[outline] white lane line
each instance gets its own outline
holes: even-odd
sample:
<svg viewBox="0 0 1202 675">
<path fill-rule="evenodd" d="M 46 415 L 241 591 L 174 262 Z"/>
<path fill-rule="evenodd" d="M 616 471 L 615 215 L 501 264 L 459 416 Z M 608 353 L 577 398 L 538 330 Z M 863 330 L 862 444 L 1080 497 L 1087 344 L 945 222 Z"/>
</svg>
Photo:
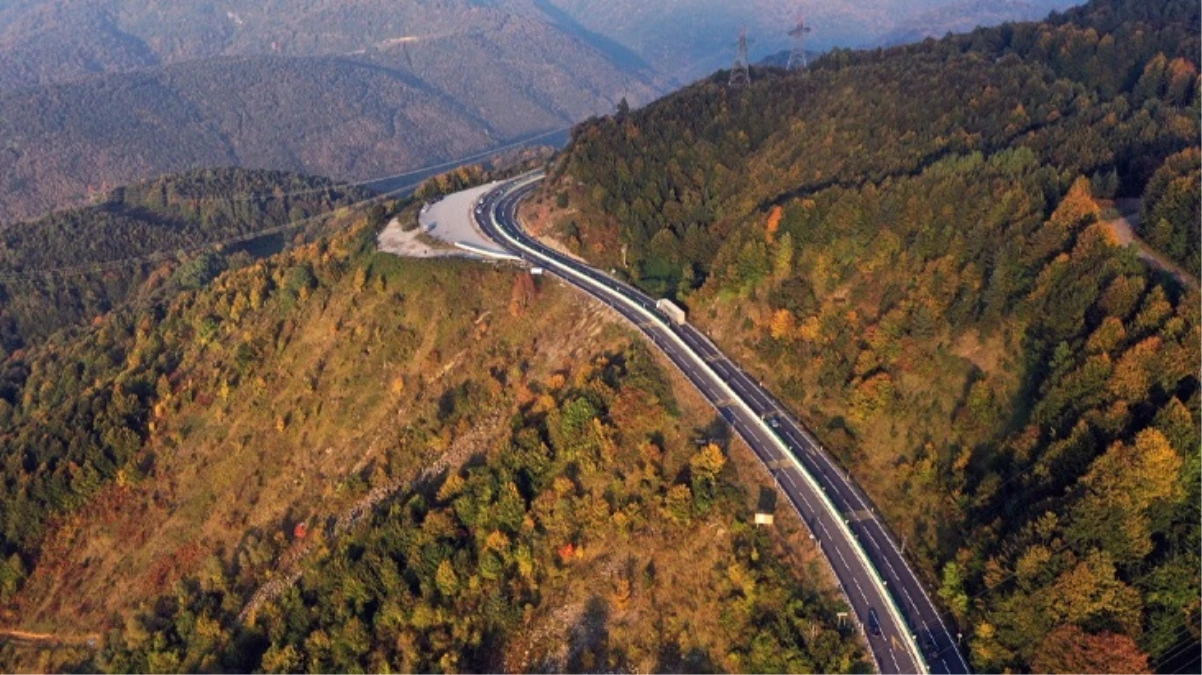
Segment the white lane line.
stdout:
<svg viewBox="0 0 1202 675">
<path fill-rule="evenodd" d="M 853 582 L 863 601 L 866 606 L 871 604 L 868 600 L 864 592 L 857 579 L 853 577 Z"/>
</svg>

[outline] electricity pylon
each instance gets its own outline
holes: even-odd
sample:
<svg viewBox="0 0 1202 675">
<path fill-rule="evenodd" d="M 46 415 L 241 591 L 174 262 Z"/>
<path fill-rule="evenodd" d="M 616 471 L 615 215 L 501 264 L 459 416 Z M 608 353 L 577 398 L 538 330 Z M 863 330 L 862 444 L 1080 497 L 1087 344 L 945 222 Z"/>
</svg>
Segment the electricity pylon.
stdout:
<svg viewBox="0 0 1202 675">
<path fill-rule="evenodd" d="M 734 55 L 734 66 L 731 71 L 731 88 L 736 89 L 751 84 L 751 60 L 748 55 L 748 45 L 751 41 L 748 38 L 748 29 L 743 29 L 739 34 L 739 39 L 737 51 Z"/>
<path fill-rule="evenodd" d="M 805 15 L 801 12 L 797 12 L 797 28 L 789 31 L 789 35 L 793 38 L 793 48 L 789 55 L 789 71 L 803 70 L 811 65 L 809 57 L 805 52 L 805 34 L 813 30 L 805 21 Z"/>
</svg>

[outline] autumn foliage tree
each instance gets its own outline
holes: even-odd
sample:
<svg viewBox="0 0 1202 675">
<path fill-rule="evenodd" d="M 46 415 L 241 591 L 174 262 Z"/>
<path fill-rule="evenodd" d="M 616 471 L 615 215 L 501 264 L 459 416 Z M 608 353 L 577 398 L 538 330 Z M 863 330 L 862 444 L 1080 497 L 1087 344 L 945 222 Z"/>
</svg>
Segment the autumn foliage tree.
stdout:
<svg viewBox="0 0 1202 675">
<path fill-rule="evenodd" d="M 1065 624 L 1050 632 L 1039 645 L 1032 663 L 1033 672 L 1070 674 L 1081 673 L 1151 673 L 1147 655 L 1141 651 L 1135 641 L 1125 635 L 1106 632 L 1091 634 L 1072 624 Z"/>
</svg>

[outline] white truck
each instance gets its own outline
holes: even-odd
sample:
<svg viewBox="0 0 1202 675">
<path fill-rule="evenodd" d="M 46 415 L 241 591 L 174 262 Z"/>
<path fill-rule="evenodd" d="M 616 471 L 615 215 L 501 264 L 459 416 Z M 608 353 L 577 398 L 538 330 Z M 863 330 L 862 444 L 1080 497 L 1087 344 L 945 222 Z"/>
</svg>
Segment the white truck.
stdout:
<svg viewBox="0 0 1202 675">
<path fill-rule="evenodd" d="M 656 303 L 656 308 L 670 319 L 674 323 L 678 325 L 682 325 L 686 323 L 687 319 L 686 311 L 682 308 L 670 300 L 666 299 L 659 299 Z"/>
</svg>

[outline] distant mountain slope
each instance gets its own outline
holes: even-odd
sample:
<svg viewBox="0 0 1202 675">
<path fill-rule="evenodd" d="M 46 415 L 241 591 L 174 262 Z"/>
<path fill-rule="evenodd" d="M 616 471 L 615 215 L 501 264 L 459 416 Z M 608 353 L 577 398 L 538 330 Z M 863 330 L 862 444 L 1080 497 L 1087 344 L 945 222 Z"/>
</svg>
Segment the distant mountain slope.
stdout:
<svg viewBox="0 0 1202 675">
<path fill-rule="evenodd" d="M 322 173 L 353 181 L 451 159 L 564 125 L 615 104 L 602 81 L 588 82 L 587 67 L 554 69 L 558 75 L 545 81 L 504 71 L 504 66 L 463 67 L 468 76 L 447 80 L 449 92 L 439 91 L 406 72 L 337 57 L 295 58 L 265 56 L 195 62 L 146 73 L 109 75 L 80 82 L 19 91 L 0 96 L 0 132 L 6 140 L 0 154 L 0 219 L 26 218 L 52 208 L 84 199 L 91 189 L 199 167 L 231 165 Z M 488 48 L 475 43 L 457 51 L 466 60 Z M 428 72 L 459 67 L 451 62 L 433 60 Z M 414 68 L 426 70 L 427 60 L 415 55 Z M 648 88 L 634 86 L 645 98 Z M 513 90 L 501 83 L 521 84 Z"/>
<path fill-rule="evenodd" d="M 152 73 L 123 74 L 11 93 L 0 98 L 0 134 L 7 142 L 0 158 L 0 218 L 22 218 L 87 196 L 88 189 L 207 166 L 224 165 L 316 171 L 355 178 L 455 156 L 492 145 L 489 125 L 459 108 L 454 102 L 399 74 L 368 65 L 333 59 L 299 59 L 260 57 L 183 64 Z M 550 114 L 530 121 L 550 125 L 561 122 Z M 531 131 L 512 127 L 511 134 Z"/>
<path fill-rule="evenodd" d="M 400 3 L 383 0 L 185 0 L 177 3 L 160 0 L 25 0 L 0 7 L 0 90 L 76 80 L 84 76 L 226 56 L 370 56 L 404 46 L 410 54 L 433 50 L 446 59 L 457 60 L 460 44 L 485 43 L 495 50 L 487 55 L 507 61 L 509 69 L 532 71 L 549 64 L 569 64 L 585 58 L 603 75 L 608 67 L 649 76 L 651 68 L 618 45 L 582 29 L 570 16 L 538 0 L 411 0 Z M 396 49 L 403 62 L 410 57 Z"/>
<path fill-rule="evenodd" d="M 193 168 L 229 164 L 318 173 L 342 179 L 359 179 L 429 165 L 569 124 L 589 115 L 611 110 L 622 97 L 644 103 L 661 91 L 645 74 L 626 72 L 602 53 L 546 22 L 520 13 L 463 1 L 400 3 L 364 0 L 355 3 L 293 2 L 160 3 L 106 0 L 52 1 L 15 4 L 0 11 L 0 185 L 0 219 L 26 218 L 85 197 L 88 190 Z"/>
<path fill-rule="evenodd" d="M 1074 5 L 1077 0 L 1005 0 L 983 4 L 968 0 L 828 0 L 823 2 L 790 0 L 677 0 L 670 2 L 648 2 L 644 0 L 541 0 L 535 4 L 553 7 L 575 19 L 580 25 L 624 45 L 665 74 L 687 81 L 728 65 L 734 55 L 734 42 L 740 27 L 747 27 L 753 42 L 753 59 L 789 48 L 788 30 L 796 21 L 800 9 L 815 28 L 809 39 L 817 50 L 875 45 L 900 30 L 920 38 L 1006 21 L 1043 18 L 1049 11 Z"/>
<path fill-rule="evenodd" d="M 942 37 L 949 32 L 956 33 L 968 32 L 979 26 L 989 26 L 1009 21 L 1044 19 L 1054 10 L 1061 10 L 1074 3 L 1058 0 L 954 0 L 899 20 L 891 30 L 876 38 L 877 43 L 887 46 L 916 42 L 929 37 Z"/>
<path fill-rule="evenodd" d="M 75 210 L 62 211 L 31 222 L 0 228 L 0 360 L 17 349 L 29 347 L 63 328 L 89 321 L 130 299 L 161 286 L 183 265 L 188 268 L 175 279 L 186 287 L 204 282 L 224 268 L 224 260 L 208 251 L 194 250 L 214 242 L 257 235 L 285 225 L 291 228 L 269 246 L 260 239 L 258 248 L 278 247 L 305 230 L 305 219 L 369 198 L 369 191 L 336 187 L 330 180 L 270 171 L 219 169 L 169 176 L 112 191 L 100 203 Z M 241 249 L 227 246 L 227 253 Z"/>
</svg>

